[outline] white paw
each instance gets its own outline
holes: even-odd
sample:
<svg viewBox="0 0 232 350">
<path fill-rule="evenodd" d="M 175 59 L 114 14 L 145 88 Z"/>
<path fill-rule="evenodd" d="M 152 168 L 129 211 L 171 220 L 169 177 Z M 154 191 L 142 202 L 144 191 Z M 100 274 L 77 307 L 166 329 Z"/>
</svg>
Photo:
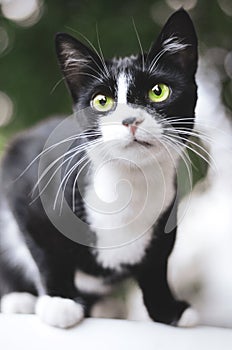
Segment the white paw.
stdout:
<svg viewBox="0 0 232 350">
<path fill-rule="evenodd" d="M 191 327 L 196 326 L 199 322 L 199 317 L 197 312 L 192 308 L 187 308 L 183 313 L 177 325 L 180 327 Z"/>
<path fill-rule="evenodd" d="M 27 293 L 14 292 L 3 296 L 1 300 L 1 312 L 5 314 L 12 314 L 16 313 L 25 314 L 31 314 L 35 313 L 35 306 L 37 298 L 31 294 Z"/>
<path fill-rule="evenodd" d="M 59 297 L 51 297 L 46 295 L 39 298 L 36 307 L 36 313 L 41 320 L 45 323 L 51 326 L 62 328 L 67 328 L 73 326 L 79 322 L 84 318 L 84 310 L 82 305 L 72 300 Z"/>
</svg>

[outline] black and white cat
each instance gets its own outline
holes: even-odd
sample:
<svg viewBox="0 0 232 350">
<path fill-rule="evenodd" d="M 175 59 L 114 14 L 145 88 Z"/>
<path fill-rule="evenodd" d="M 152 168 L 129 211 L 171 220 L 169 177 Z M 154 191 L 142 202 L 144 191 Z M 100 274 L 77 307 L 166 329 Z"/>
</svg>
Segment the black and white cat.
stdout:
<svg viewBox="0 0 232 350">
<path fill-rule="evenodd" d="M 119 59 L 105 60 L 92 48 L 91 49 L 67 34 L 58 34 L 56 38 L 57 53 L 62 70 L 73 98 L 75 114 L 67 124 L 59 118 L 48 120 L 17 136 L 9 146 L 2 161 L 1 178 L 0 245 L 0 279 L 1 311 L 7 313 L 36 313 L 45 323 L 62 328 L 70 327 L 89 315 L 95 302 L 104 297 L 118 282 L 129 276 L 135 278 L 142 291 L 145 305 L 151 318 L 155 321 L 173 325 L 190 326 L 196 322 L 196 315 L 187 303 L 174 298 L 167 283 L 167 262 L 175 241 L 176 231 L 176 200 L 177 188 L 176 169 L 183 147 L 194 124 L 194 110 L 197 98 L 195 75 L 197 64 L 197 39 L 190 16 L 182 8 L 171 16 L 148 53 Z M 60 191 L 63 196 L 61 203 L 65 202 L 67 206 L 66 214 L 55 210 Z M 62 156 L 57 155 L 56 149 L 67 143 L 68 147 L 61 152 Z M 84 164 L 89 169 L 83 174 Z M 35 194 L 32 201 L 31 192 Z"/>
</svg>

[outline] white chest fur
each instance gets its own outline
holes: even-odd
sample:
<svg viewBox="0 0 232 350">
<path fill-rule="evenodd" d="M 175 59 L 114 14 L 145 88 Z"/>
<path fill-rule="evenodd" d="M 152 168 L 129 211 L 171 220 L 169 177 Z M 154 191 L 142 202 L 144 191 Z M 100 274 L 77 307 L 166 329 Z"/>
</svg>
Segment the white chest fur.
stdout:
<svg viewBox="0 0 232 350">
<path fill-rule="evenodd" d="M 96 232 L 97 238 L 97 245 L 96 250 L 98 262 L 104 267 L 120 270 L 122 264 L 135 264 L 141 261 L 150 242 L 152 237 L 152 229 L 161 213 L 165 210 L 173 198 L 174 194 L 174 187 L 173 182 L 174 170 L 172 165 L 167 164 L 160 166 L 150 164 L 140 169 L 113 160 L 102 165 L 94 171 L 92 183 L 87 188 L 85 199 L 87 215 L 92 228 Z"/>
</svg>

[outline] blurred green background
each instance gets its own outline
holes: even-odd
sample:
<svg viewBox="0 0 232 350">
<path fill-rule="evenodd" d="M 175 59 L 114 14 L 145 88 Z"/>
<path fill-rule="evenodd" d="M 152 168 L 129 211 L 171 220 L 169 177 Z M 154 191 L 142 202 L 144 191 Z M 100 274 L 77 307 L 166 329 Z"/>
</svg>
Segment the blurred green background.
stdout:
<svg viewBox="0 0 232 350">
<path fill-rule="evenodd" d="M 183 1 L 135 0 L 95 1 L 81 0 L 0 0 L 0 148 L 11 134 L 51 115 L 71 114 L 71 101 L 63 81 L 59 83 L 61 76 L 56 60 L 54 46 L 54 34 L 60 31 L 69 33 L 80 38 L 79 31 L 97 46 L 96 25 L 98 28 L 101 44 L 105 57 L 135 53 L 140 50 L 133 26 L 132 18 L 134 19 L 144 50 L 148 49 L 167 17 L 176 9 L 182 6 L 189 11 L 195 23 L 200 42 L 200 53 L 208 56 L 220 70 L 222 76 L 223 92 L 223 100 L 228 107 L 232 108 L 232 0 L 189 0 Z"/>
</svg>

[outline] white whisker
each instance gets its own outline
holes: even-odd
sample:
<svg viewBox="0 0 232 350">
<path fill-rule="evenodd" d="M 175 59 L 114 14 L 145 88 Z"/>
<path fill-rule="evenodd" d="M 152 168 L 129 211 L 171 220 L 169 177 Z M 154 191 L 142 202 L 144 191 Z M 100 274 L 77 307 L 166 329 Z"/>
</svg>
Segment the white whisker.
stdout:
<svg viewBox="0 0 232 350">
<path fill-rule="evenodd" d="M 51 163 L 43 172 L 40 176 L 33 188 L 31 192 L 32 194 L 33 195 L 36 189 L 39 185 L 40 183 L 53 166 L 61 159 L 62 159 L 71 153 L 71 154 L 71 155 L 60 164 L 53 173 L 50 178 L 47 182 L 46 184 L 36 197 L 37 198 L 33 199 L 32 203 L 39 198 L 39 197 L 46 189 L 54 177 L 63 165 L 67 163 L 71 158 L 71 160 L 77 155 L 82 152 L 83 152 L 88 148 L 90 142 L 92 142 L 95 142 L 93 141 L 91 141 L 80 146 L 81 145 L 79 145 L 63 154 Z M 95 140 L 96 143 L 98 141 L 96 140 Z M 74 154 L 72 154 L 73 153 L 74 151 Z"/>
<path fill-rule="evenodd" d="M 132 18 L 133 25 L 134 29 L 139 45 L 141 53 L 142 65 L 142 71 L 146 70 L 145 69 L 144 53 L 140 38 L 136 27 L 134 19 Z"/>
<path fill-rule="evenodd" d="M 195 146 L 196 147 L 197 147 L 206 154 L 209 159 L 213 164 L 215 168 L 213 169 L 216 170 L 217 168 L 216 163 L 214 159 L 208 151 L 203 147 L 197 143 L 192 140 L 188 139 L 187 141 L 187 145 L 189 142 L 190 144 Z M 176 135 L 171 135 L 177 139 L 184 141 L 185 139 L 183 137 Z M 193 152 L 193 147 L 192 150 Z"/>
<path fill-rule="evenodd" d="M 207 143 L 213 142 L 214 140 L 207 135 L 199 132 L 191 131 L 193 130 L 182 129 L 171 127 L 173 128 L 165 128 L 165 131 L 171 132 L 171 133 L 183 135 L 190 136 L 198 138 Z"/>
<path fill-rule="evenodd" d="M 80 174 L 80 173 L 79 171 L 75 177 L 72 188 L 72 203 L 73 213 L 75 210 L 75 206 L 76 198 L 75 194 L 77 181 L 78 181 L 78 178 Z M 103 144 L 105 143 L 102 141 L 101 141 L 96 145 Z M 99 149 L 98 150 L 99 152 Z M 82 169 L 81 170 L 82 172 Z"/>
<path fill-rule="evenodd" d="M 27 166 L 23 171 L 14 181 L 18 181 L 28 170 L 35 162 L 45 154 L 51 151 L 62 144 L 70 141 L 93 136 L 99 136 L 102 134 L 99 132 L 90 132 L 92 133 L 81 134 L 79 133 L 66 138 L 52 145 L 45 149 L 36 156 Z"/>
<path fill-rule="evenodd" d="M 105 70 L 106 67 L 107 69 L 106 64 L 104 67 L 103 61 L 104 61 L 100 54 L 99 53 L 96 48 L 92 43 L 85 35 L 78 31 L 73 29 L 74 28 L 66 27 L 70 29 L 81 36 L 90 46 L 96 54 L 100 60 L 101 64 L 102 64 L 104 69 L 102 69 L 96 61 L 92 58 L 93 61 L 102 73 L 105 78 L 108 79 L 109 79 L 110 75 L 108 69 Z"/>
<path fill-rule="evenodd" d="M 192 184 L 192 173 L 190 170 L 190 165 L 193 166 L 194 166 L 191 161 L 188 155 L 184 152 L 183 147 L 182 147 L 179 145 L 173 140 L 166 135 L 163 135 L 165 142 L 167 142 L 171 148 L 173 148 L 176 153 L 177 151 L 177 153 L 183 161 L 186 167 L 190 184 Z"/>
<path fill-rule="evenodd" d="M 68 74 L 66 78 L 68 78 L 79 75 L 88 76 L 99 81 L 101 83 L 103 83 L 104 82 L 102 78 L 94 76 L 95 75 L 85 72 L 75 72 L 77 73 L 69 74 Z"/>
<path fill-rule="evenodd" d="M 53 209 L 55 210 L 57 201 L 58 199 L 59 193 L 61 190 L 62 187 L 61 201 L 60 208 L 60 216 L 62 211 L 65 191 L 67 184 L 73 172 L 77 169 L 79 165 L 85 161 L 87 158 L 88 160 L 88 155 L 86 155 L 83 157 L 70 169 L 62 180 L 62 181 L 58 189 L 55 199 Z M 77 179 L 84 168 L 91 160 L 89 159 L 81 168 L 78 172 Z"/>
<path fill-rule="evenodd" d="M 61 182 L 57 191 L 57 193 L 55 197 L 53 208 L 55 210 L 57 203 L 59 195 L 60 192 L 62 188 L 64 183 L 65 183 L 64 190 L 63 188 L 63 193 L 64 195 L 65 188 L 69 179 L 71 175 L 75 170 L 84 160 L 88 158 L 88 155 L 85 155 L 76 163 L 71 167 L 65 175 Z M 86 146 L 86 150 L 87 148 L 89 149 L 93 146 L 97 144 L 99 144 L 103 141 L 96 140 L 91 142 Z M 62 166 L 64 164 L 63 162 Z M 63 200 L 63 197 L 62 198 Z M 61 204 L 62 206 L 62 203 Z"/>
<path fill-rule="evenodd" d="M 212 165 L 207 158 L 204 157 L 201 153 L 194 149 L 190 146 L 186 144 L 184 144 L 176 138 L 176 135 L 172 135 L 170 136 L 169 134 L 169 138 L 170 137 L 175 139 L 173 141 L 181 145 L 183 145 L 183 147 L 188 149 L 197 155 L 201 158 L 210 166 L 212 166 Z"/>
<path fill-rule="evenodd" d="M 171 38 L 166 39 L 163 43 L 163 49 L 158 52 L 158 53 L 153 59 L 150 64 L 148 68 L 148 71 L 151 73 L 154 69 L 160 59 L 165 53 L 174 54 L 185 49 L 185 48 L 190 45 L 182 43 L 180 40 L 177 40 L 177 37 L 174 36 Z"/>
<path fill-rule="evenodd" d="M 176 143 L 170 138 L 167 135 L 163 134 L 162 136 L 163 140 L 158 138 L 157 141 L 159 141 L 168 153 L 172 160 L 174 165 L 176 166 L 176 163 L 173 157 L 166 144 L 167 143 L 179 156 L 183 161 L 186 167 L 188 173 L 188 177 L 191 185 L 192 181 L 192 175 L 190 169 L 189 163 L 194 167 L 189 157 L 184 151 L 183 145 L 182 144 L 180 148 L 180 145 Z M 146 133 L 154 137 L 154 136 L 151 131 L 145 130 L 144 130 Z"/>
<path fill-rule="evenodd" d="M 97 38 L 98 46 L 100 54 L 99 56 L 101 59 L 102 64 L 106 73 L 109 78 L 110 76 L 110 74 L 108 69 L 106 65 L 103 53 L 100 42 L 99 33 L 97 23 L 96 25 L 96 30 Z"/>
</svg>

